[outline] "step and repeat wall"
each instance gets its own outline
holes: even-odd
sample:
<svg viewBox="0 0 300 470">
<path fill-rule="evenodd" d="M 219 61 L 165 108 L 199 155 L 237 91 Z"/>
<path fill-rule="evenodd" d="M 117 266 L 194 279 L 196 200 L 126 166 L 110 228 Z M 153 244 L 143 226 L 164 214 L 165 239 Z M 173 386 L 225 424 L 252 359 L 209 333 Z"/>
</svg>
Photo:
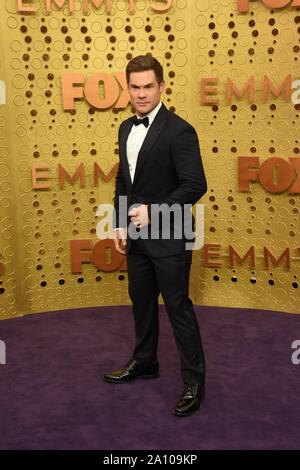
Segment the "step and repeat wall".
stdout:
<svg viewBox="0 0 300 470">
<path fill-rule="evenodd" d="M 2 0 L 0 10 L 0 312 L 1 319 L 32 313 L 80 307 L 129 304 L 126 259 L 115 251 L 111 239 L 98 240 L 97 229 L 100 219 L 98 205 L 112 205 L 118 160 L 117 130 L 121 122 L 132 114 L 125 79 L 125 68 L 129 59 L 140 54 L 153 54 L 164 65 L 166 86 L 163 101 L 167 107 L 192 123 L 197 131 L 208 182 L 208 191 L 201 201 L 205 206 L 205 235 L 203 248 L 194 252 L 190 289 L 192 300 L 197 304 L 299 312 L 300 290 L 299 194 L 300 190 L 300 0 Z"/>
</svg>

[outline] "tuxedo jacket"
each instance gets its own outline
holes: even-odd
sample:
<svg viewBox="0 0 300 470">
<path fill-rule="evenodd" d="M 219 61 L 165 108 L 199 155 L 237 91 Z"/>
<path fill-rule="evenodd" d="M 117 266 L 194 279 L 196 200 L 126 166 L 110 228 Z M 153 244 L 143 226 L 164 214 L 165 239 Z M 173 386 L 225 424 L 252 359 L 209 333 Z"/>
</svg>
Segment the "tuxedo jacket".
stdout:
<svg viewBox="0 0 300 470">
<path fill-rule="evenodd" d="M 171 256 L 186 251 L 186 241 L 192 241 L 184 236 L 175 235 L 173 211 L 169 218 L 170 236 L 166 240 L 163 229 L 168 218 L 163 219 L 164 209 L 171 207 L 181 207 L 194 204 L 207 192 L 207 185 L 200 152 L 198 139 L 195 129 L 187 122 L 177 115 L 171 112 L 162 104 L 149 129 L 139 152 L 133 181 L 131 181 L 127 157 L 126 143 L 133 124 L 133 116 L 121 123 L 118 134 L 119 150 L 119 165 L 116 180 L 114 205 L 115 209 L 113 227 L 128 227 L 130 220 L 127 212 L 132 205 L 148 204 L 148 213 L 151 222 L 149 226 L 140 229 L 140 235 L 144 240 L 145 249 L 151 257 Z M 133 237 L 128 230 L 127 253 L 130 252 Z M 127 196 L 127 206 L 120 203 L 119 196 Z"/>
</svg>

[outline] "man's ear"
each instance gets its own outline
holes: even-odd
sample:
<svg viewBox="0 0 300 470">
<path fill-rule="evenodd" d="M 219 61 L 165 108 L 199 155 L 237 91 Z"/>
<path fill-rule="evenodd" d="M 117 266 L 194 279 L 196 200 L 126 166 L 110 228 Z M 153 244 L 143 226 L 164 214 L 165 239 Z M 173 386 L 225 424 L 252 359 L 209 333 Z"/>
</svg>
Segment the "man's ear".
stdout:
<svg viewBox="0 0 300 470">
<path fill-rule="evenodd" d="M 159 86 L 160 87 L 160 91 L 161 93 L 164 92 L 165 88 L 165 83 L 166 82 L 162 81 Z"/>
</svg>

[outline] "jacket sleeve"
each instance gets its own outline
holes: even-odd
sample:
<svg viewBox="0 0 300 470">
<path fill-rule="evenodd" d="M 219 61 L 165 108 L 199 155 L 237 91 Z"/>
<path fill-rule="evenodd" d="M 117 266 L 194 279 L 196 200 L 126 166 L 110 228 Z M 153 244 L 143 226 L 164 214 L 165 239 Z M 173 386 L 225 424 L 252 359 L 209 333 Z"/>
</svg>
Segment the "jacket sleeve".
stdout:
<svg viewBox="0 0 300 470">
<path fill-rule="evenodd" d="M 118 228 L 127 227 L 127 200 L 125 205 L 125 199 L 122 200 L 122 196 L 127 196 L 127 190 L 126 185 L 123 174 L 122 169 L 120 158 L 119 159 L 119 164 L 118 169 L 115 180 L 114 208 L 113 219 L 113 229 Z M 121 126 L 119 132 L 119 143 L 120 141 L 120 132 Z"/>
<path fill-rule="evenodd" d="M 192 126 L 186 126 L 175 138 L 171 145 L 171 155 L 179 183 L 176 189 L 167 197 L 158 203 L 161 204 L 165 204 L 169 206 L 173 204 L 189 204 L 193 205 L 207 192 L 207 184 L 201 157 L 198 138 L 196 132 Z M 148 206 L 148 213 L 151 220 L 152 206 Z"/>
</svg>

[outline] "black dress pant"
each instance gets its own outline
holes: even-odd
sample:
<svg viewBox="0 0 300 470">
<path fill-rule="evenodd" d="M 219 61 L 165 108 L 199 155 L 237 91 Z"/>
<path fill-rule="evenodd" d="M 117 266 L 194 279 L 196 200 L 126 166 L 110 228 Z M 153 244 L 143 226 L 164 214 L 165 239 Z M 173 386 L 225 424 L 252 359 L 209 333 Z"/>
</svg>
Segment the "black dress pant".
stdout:
<svg viewBox="0 0 300 470">
<path fill-rule="evenodd" d="M 152 257 L 147 253 L 143 239 L 133 240 L 131 250 L 127 255 L 129 294 L 132 302 L 135 325 L 136 343 L 133 357 L 140 363 L 151 364 L 157 360 L 157 351 L 159 332 L 159 314 L 158 297 L 161 292 L 174 334 L 180 357 L 182 378 L 184 383 L 192 384 L 205 382 L 205 361 L 197 319 L 193 308 L 193 304 L 189 296 L 189 278 L 192 259 L 192 250 L 177 255 L 158 258 Z"/>
</svg>

